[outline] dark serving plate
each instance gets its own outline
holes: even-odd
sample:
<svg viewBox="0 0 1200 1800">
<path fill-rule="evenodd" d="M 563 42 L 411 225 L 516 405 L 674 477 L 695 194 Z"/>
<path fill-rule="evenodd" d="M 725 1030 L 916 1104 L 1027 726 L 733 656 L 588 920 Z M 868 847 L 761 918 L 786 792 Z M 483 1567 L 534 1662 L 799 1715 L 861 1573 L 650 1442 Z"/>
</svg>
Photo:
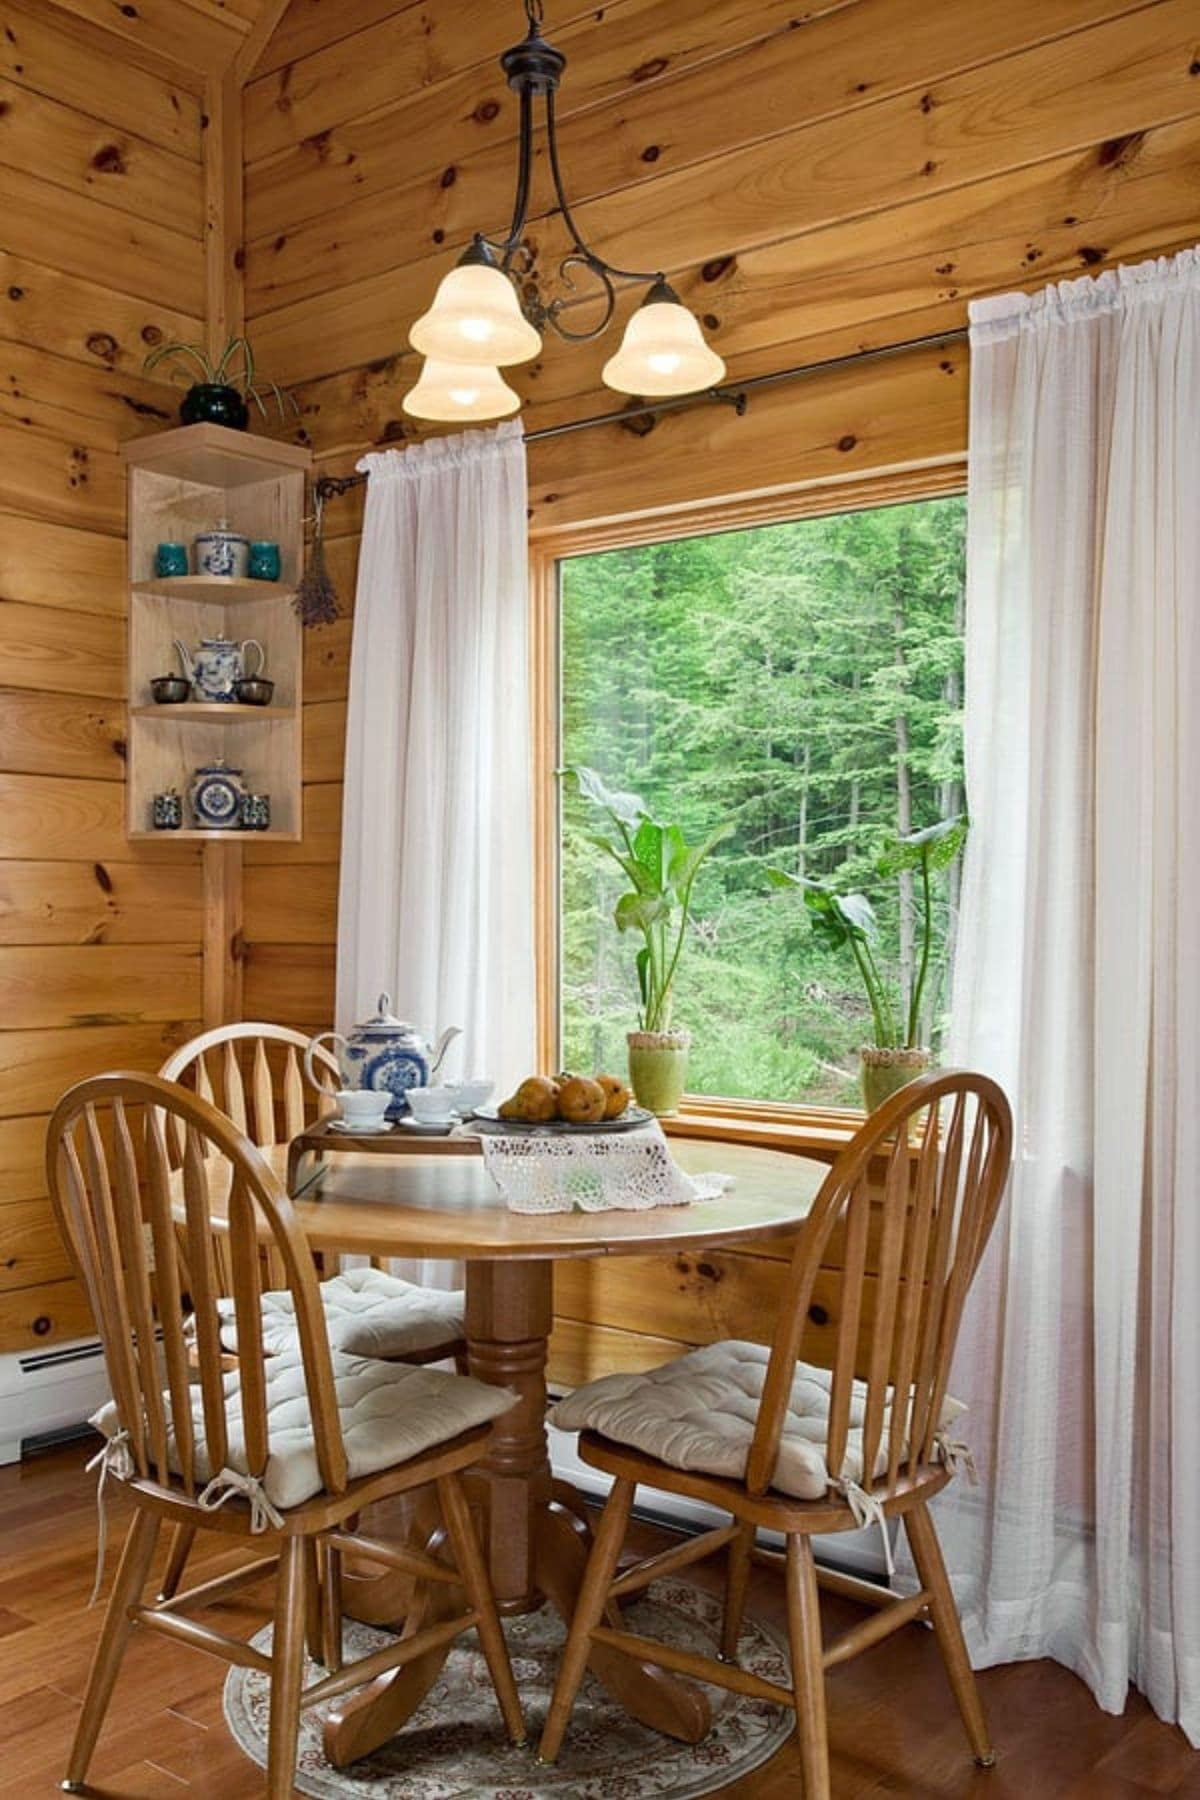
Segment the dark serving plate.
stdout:
<svg viewBox="0 0 1200 1800">
<path fill-rule="evenodd" d="M 562 1120 L 531 1122 L 501 1118 L 496 1108 L 488 1106 L 476 1110 L 469 1122 L 476 1128 L 498 1132 L 533 1135 L 565 1135 L 627 1132 L 653 1121 L 655 1114 L 631 1104 L 619 1118 L 591 1123 L 577 1124 Z"/>
</svg>

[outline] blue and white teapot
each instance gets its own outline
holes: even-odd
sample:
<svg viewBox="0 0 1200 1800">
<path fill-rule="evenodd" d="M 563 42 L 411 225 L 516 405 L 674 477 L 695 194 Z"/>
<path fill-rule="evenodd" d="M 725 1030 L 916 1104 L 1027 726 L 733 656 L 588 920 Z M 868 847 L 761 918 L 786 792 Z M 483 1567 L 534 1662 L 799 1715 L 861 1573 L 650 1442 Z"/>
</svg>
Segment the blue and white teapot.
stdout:
<svg viewBox="0 0 1200 1800">
<path fill-rule="evenodd" d="M 462 1032 L 460 1027 L 448 1027 L 431 1046 L 414 1027 L 391 1014 L 391 997 L 386 993 L 380 994 L 377 1015 L 354 1026 L 347 1037 L 331 1030 L 312 1038 L 305 1055 L 305 1071 L 310 1083 L 320 1091 L 328 1091 L 328 1083 L 321 1080 L 312 1060 L 316 1047 L 327 1042 L 335 1049 L 344 1088 L 391 1092 L 393 1098 L 387 1109 L 387 1117 L 398 1118 L 408 1110 L 407 1089 L 431 1085 L 451 1041 Z"/>
<path fill-rule="evenodd" d="M 191 653 L 179 638 L 174 640 L 183 673 L 192 684 L 194 696 L 198 701 L 231 703 L 236 700 L 236 684 L 244 678 L 262 674 L 265 664 L 265 651 L 257 639 L 249 638 L 240 642 L 219 635 L 201 639 L 199 647 Z M 258 652 L 257 666 L 252 670 L 248 665 L 248 653 L 251 649 Z"/>
</svg>

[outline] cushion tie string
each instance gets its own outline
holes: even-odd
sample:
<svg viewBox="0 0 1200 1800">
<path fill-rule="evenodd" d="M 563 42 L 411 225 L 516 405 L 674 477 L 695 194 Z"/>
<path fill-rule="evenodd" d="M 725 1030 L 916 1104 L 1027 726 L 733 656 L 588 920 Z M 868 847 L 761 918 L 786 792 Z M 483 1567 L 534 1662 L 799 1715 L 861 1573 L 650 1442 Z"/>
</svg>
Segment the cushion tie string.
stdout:
<svg viewBox="0 0 1200 1800">
<path fill-rule="evenodd" d="M 260 1534 L 272 1529 L 282 1530 L 285 1523 L 283 1516 L 266 1495 L 260 1478 L 225 1467 L 214 1476 L 198 1496 L 197 1505 L 206 1512 L 215 1512 L 236 1494 L 249 1501 L 251 1533 Z"/>
<path fill-rule="evenodd" d="M 107 1547 L 107 1518 L 104 1499 L 106 1482 L 110 1473 L 118 1479 L 127 1480 L 135 1474 L 135 1466 L 130 1446 L 130 1434 L 123 1428 L 105 1441 L 101 1448 L 86 1464 L 86 1473 L 98 1468 L 97 1493 L 98 1532 L 96 1565 L 93 1585 L 88 1604 L 89 1608 L 96 1603 L 101 1587 Z"/>
<path fill-rule="evenodd" d="M 831 1483 L 832 1490 L 847 1504 L 860 1530 L 876 1525 L 880 1531 L 889 1582 L 894 1574 L 894 1557 L 884 1509 L 880 1500 L 855 1481 L 845 1478 Z"/>
<path fill-rule="evenodd" d="M 944 1429 L 936 1433 L 933 1440 L 934 1447 L 941 1462 L 953 1473 L 965 1472 L 971 1487 L 977 1486 L 979 1480 L 977 1468 L 971 1449 L 965 1442 L 949 1438 Z"/>
</svg>

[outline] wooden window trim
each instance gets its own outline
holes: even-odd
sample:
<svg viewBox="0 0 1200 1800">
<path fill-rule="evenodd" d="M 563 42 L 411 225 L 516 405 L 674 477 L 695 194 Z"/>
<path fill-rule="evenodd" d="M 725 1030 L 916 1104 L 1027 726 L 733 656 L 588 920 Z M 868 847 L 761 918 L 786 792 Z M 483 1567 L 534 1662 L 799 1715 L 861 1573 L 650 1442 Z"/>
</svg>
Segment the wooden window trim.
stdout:
<svg viewBox="0 0 1200 1800">
<path fill-rule="evenodd" d="M 966 492 L 966 458 L 950 464 L 727 501 L 715 500 L 704 508 L 673 508 L 635 518 L 533 532 L 530 539 L 532 736 L 534 765 L 534 923 L 539 1067 L 550 1068 L 557 1065 L 561 1038 L 560 949 L 560 807 L 555 771 L 561 764 L 561 693 L 560 562 L 569 557 L 685 537 L 705 535 Z M 689 1095 L 667 1129 L 675 1134 L 771 1145 L 832 1160 L 862 1116 L 858 1108 L 823 1108 L 805 1104 Z"/>
</svg>

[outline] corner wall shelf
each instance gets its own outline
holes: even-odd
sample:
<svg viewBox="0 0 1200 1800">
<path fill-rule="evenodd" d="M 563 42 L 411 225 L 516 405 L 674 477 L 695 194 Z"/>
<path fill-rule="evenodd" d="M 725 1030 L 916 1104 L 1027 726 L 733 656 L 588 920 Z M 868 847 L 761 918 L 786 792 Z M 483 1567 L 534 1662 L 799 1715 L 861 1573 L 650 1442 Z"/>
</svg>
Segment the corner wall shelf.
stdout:
<svg viewBox="0 0 1200 1800">
<path fill-rule="evenodd" d="M 280 582 L 199 575 L 190 575 L 130 582 L 134 593 L 156 595 L 174 599 L 231 604 L 254 602 L 270 599 L 291 599 L 295 592 L 294 586 Z"/>
<path fill-rule="evenodd" d="M 312 459 L 305 449 L 216 425 L 196 424 L 138 439 L 122 447 L 127 471 L 129 600 L 129 740 L 127 778 L 127 829 L 130 839 L 187 842 L 298 841 L 302 831 L 302 644 L 300 623 L 291 604 L 302 569 L 305 478 Z M 176 638 L 192 653 L 202 637 L 256 638 L 265 652 L 264 672 L 276 685 L 270 707 L 214 702 L 152 703 L 151 678 L 180 669 Z M 185 799 L 195 770 L 220 758 L 241 772 L 246 789 L 270 797 L 272 825 L 268 831 L 185 828 L 175 831 L 152 829 L 154 795 L 173 788 Z M 194 575 L 159 578 L 153 574 L 158 543 L 187 543 L 223 519 L 249 539 L 278 543 L 283 577 L 276 582 Z"/>
</svg>

